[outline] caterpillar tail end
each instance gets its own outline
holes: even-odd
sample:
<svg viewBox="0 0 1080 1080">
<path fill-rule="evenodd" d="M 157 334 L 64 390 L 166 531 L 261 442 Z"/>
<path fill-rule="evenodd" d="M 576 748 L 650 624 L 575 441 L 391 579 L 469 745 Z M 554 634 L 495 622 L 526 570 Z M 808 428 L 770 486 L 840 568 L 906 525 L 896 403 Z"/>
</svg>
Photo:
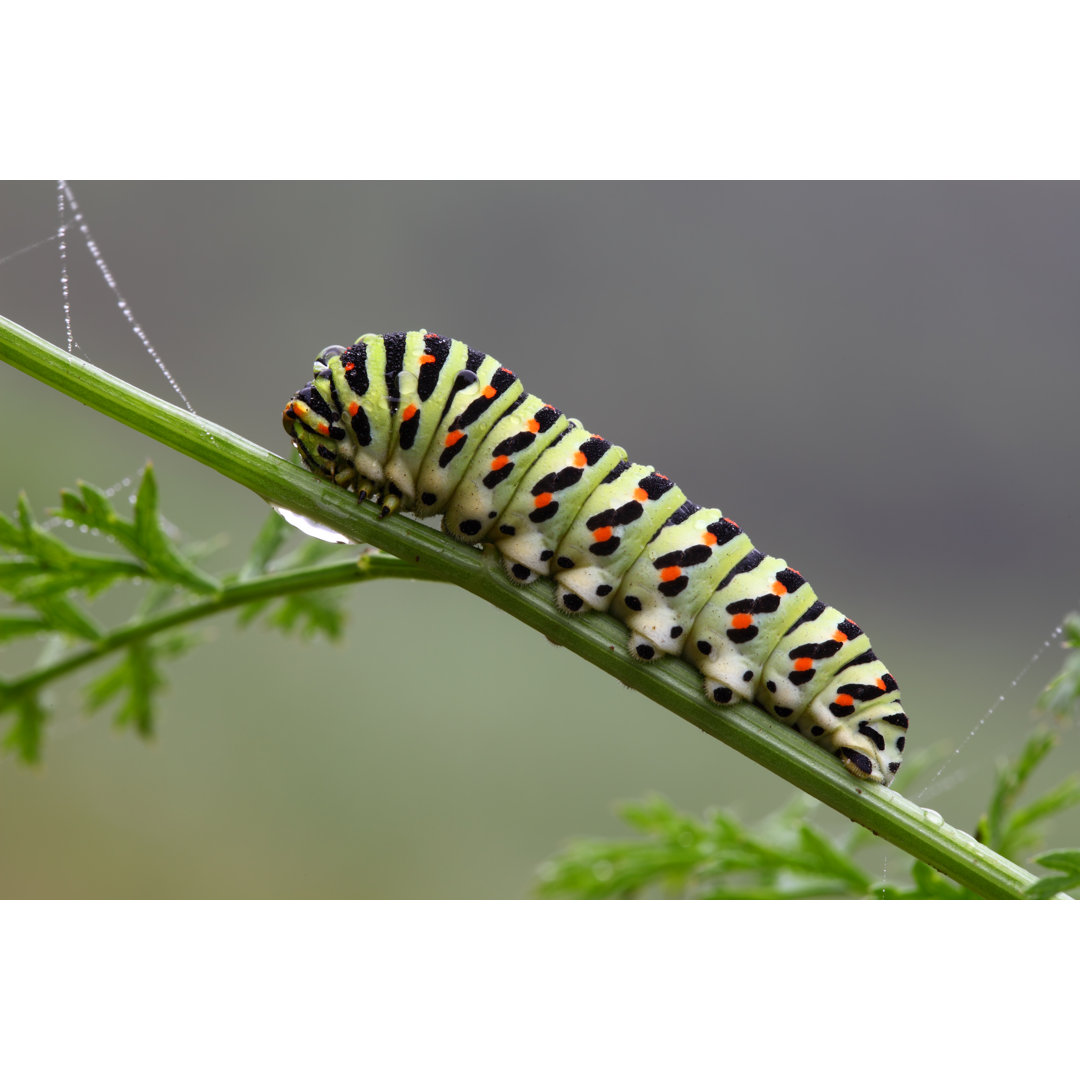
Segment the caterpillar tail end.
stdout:
<svg viewBox="0 0 1080 1080">
<path fill-rule="evenodd" d="M 901 765 L 898 752 L 895 760 L 889 760 L 893 753 L 882 753 L 866 740 L 864 745 L 859 745 L 864 741 L 857 735 L 847 731 L 843 744 L 836 747 L 833 751 L 845 768 L 856 778 L 890 787 Z"/>
</svg>

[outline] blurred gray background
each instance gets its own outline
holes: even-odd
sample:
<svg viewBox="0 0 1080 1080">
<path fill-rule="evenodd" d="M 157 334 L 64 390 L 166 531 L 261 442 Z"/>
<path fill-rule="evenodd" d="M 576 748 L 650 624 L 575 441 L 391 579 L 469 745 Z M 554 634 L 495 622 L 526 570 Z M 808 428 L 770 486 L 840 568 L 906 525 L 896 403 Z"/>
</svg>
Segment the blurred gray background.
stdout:
<svg viewBox="0 0 1080 1080">
<path fill-rule="evenodd" d="M 924 800 L 969 830 L 991 787 L 994 758 L 1018 748 L 1030 729 L 1032 701 L 1061 658 L 1052 647 L 1016 690 L 1009 683 L 1080 597 L 1074 496 L 1080 354 L 1080 190 L 1076 184 L 944 183 L 75 183 L 74 191 L 125 297 L 197 410 L 284 455 L 280 410 L 321 347 L 368 332 L 424 327 L 462 338 L 514 368 L 530 388 L 677 480 L 692 499 L 736 517 L 761 548 L 792 561 L 822 595 L 860 623 L 899 678 L 912 724 L 909 750 L 952 750 L 1000 695 L 1007 697 Z M 479 600 L 448 586 L 383 583 L 356 588 L 344 644 L 305 644 L 217 619 L 211 643 L 172 665 L 153 746 L 82 713 L 77 681 L 62 687 L 42 769 L 0 759 L 0 896 L 513 897 L 529 893 L 535 867 L 572 835 L 620 833 L 611 809 L 620 800 L 658 790 L 689 811 L 720 803 L 754 821 L 790 797 L 789 786 Z M 154 459 L 165 513 L 191 539 L 228 535 L 211 568 L 236 567 L 267 511 L 260 501 L 183 458 L 0 365 L 5 424 L 0 449 L 0 507 L 9 513 L 21 488 L 41 512 L 80 477 L 106 488 Z M 171 392 L 124 322 L 83 248 L 73 238 L 71 302 L 75 336 L 86 357 L 171 401 Z M 65 341 L 55 242 L 0 264 L 0 312 L 57 343 Z M 0 258 L 56 231 L 56 186 L 47 182 L 0 184 Z M 1048 780 L 1080 761 L 1072 736 L 1046 774 Z M 817 819 L 832 831 L 845 823 L 823 808 Z M 5 674 L 26 656 L 0 656 Z"/>
</svg>

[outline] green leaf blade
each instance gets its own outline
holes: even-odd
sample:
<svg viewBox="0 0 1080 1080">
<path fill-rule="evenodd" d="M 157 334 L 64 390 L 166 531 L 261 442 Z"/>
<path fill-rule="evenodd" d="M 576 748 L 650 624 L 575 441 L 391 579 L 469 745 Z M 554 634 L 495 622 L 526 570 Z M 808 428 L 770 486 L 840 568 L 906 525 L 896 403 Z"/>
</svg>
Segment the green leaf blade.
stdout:
<svg viewBox="0 0 1080 1080">
<path fill-rule="evenodd" d="M 37 764 L 40 760 L 44 726 L 49 717 L 36 695 L 28 695 L 15 702 L 16 716 L 5 736 L 3 743 L 4 748 L 13 752 L 25 764 Z"/>
</svg>

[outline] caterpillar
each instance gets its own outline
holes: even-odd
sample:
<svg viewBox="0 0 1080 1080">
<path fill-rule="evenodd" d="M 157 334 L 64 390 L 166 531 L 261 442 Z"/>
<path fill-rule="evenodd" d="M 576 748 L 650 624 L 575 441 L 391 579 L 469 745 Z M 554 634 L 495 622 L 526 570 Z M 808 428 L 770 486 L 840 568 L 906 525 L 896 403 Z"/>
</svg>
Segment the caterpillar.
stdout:
<svg viewBox="0 0 1080 1080">
<path fill-rule="evenodd" d="M 707 699 L 721 705 L 745 698 L 833 753 L 855 777 L 888 785 L 899 769 L 908 726 L 896 683 L 858 625 L 819 599 L 803 577 L 779 558 L 762 554 L 734 520 L 694 503 L 665 475 L 629 461 L 626 452 L 526 391 L 512 371 L 461 341 L 422 331 L 361 336 L 351 347 L 331 346 L 317 355 L 311 381 L 294 395 L 283 412 L 283 425 L 310 471 L 381 504 L 383 515 L 400 510 L 422 517 L 441 515 L 443 530 L 462 543 L 495 545 L 511 580 L 525 586 L 540 576 L 554 577 L 557 605 L 568 615 L 588 609 L 609 612 L 628 626 L 630 656 L 645 661 L 672 654 L 700 670 Z"/>
</svg>

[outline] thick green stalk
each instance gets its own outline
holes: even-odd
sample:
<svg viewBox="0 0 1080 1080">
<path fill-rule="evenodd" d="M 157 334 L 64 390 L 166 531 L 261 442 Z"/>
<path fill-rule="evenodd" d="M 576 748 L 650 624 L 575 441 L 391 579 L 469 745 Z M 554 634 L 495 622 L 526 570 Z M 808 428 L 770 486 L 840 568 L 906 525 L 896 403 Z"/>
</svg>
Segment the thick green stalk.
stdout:
<svg viewBox="0 0 1080 1080">
<path fill-rule="evenodd" d="M 223 428 L 158 399 L 65 352 L 0 316 L 0 356 L 10 365 L 221 473 L 271 502 L 328 525 L 347 536 L 396 555 L 424 575 L 453 581 L 511 614 L 828 805 L 985 897 L 1020 897 L 1036 877 L 891 790 L 858 781 L 819 748 L 748 703 L 720 708 L 703 700 L 697 675 L 688 664 L 668 659 L 644 666 L 627 656 L 625 628 L 611 617 L 594 613 L 569 620 L 555 609 L 549 583 L 539 582 L 524 590 L 509 583 L 492 554 L 458 543 L 423 524 L 399 516 L 380 520 L 376 506 L 356 506 L 355 497 L 329 484 L 315 481 L 307 471 Z"/>
</svg>

